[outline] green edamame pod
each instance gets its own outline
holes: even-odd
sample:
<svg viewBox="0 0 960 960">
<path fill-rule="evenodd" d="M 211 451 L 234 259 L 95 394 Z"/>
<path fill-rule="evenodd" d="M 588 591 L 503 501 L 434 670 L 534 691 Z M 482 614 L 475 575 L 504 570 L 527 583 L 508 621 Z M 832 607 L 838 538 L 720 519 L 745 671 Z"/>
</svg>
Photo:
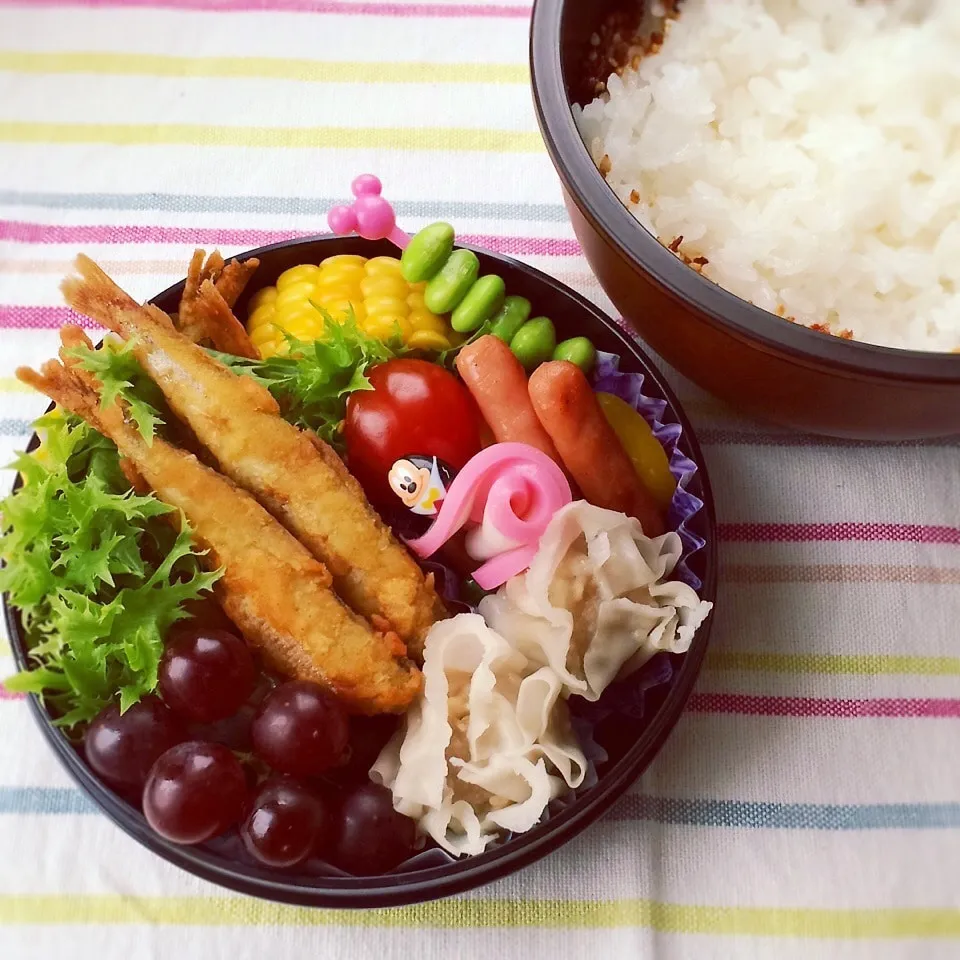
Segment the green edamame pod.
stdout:
<svg viewBox="0 0 960 960">
<path fill-rule="evenodd" d="M 401 274 L 408 283 L 417 283 L 428 280 L 437 274 L 452 253 L 454 244 L 454 228 L 446 222 L 436 222 L 422 229 L 413 237 L 401 256 Z"/>
<path fill-rule="evenodd" d="M 476 282 L 479 272 L 479 260 L 472 251 L 464 249 L 455 249 L 440 269 L 427 284 L 423 294 L 425 304 L 430 311 L 438 315 L 446 314 L 456 308 Z"/>
<path fill-rule="evenodd" d="M 497 275 L 486 275 L 477 280 L 451 315 L 451 325 L 455 331 L 466 333 L 475 330 L 496 313 L 504 302 L 505 290 L 505 282 Z"/>
<path fill-rule="evenodd" d="M 591 371 L 596 361 L 596 350 L 590 339 L 582 336 L 568 339 L 557 345 L 553 353 L 552 360 L 565 360 L 573 363 L 579 367 L 587 374 Z"/>
<path fill-rule="evenodd" d="M 550 359 L 556 347 L 556 333 L 552 321 L 546 317 L 538 317 L 527 321 L 510 341 L 510 349 L 528 372 Z"/>
<path fill-rule="evenodd" d="M 491 324 L 490 333 L 497 337 L 509 345 L 513 338 L 529 317 L 531 310 L 531 302 L 522 296 L 511 295 L 506 298 L 498 313 L 494 316 Z"/>
</svg>

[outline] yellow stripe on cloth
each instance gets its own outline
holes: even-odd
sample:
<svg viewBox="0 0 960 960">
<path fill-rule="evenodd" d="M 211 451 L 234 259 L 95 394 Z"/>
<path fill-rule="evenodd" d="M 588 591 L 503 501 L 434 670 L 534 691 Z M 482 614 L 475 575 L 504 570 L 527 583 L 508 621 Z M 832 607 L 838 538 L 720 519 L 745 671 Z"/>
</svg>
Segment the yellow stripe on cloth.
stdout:
<svg viewBox="0 0 960 960">
<path fill-rule="evenodd" d="M 889 675 L 945 676 L 960 676 L 960 658 L 928 656 L 866 654 L 858 655 L 820 654 L 791 654 L 736 652 L 708 653 L 706 662 L 709 669 L 716 672 L 763 672 L 779 674 L 817 674 L 870 676 Z"/>
<path fill-rule="evenodd" d="M 526 84 L 530 78 L 526 64 L 453 64 L 418 62 L 344 62 L 262 57 L 188 57 L 153 54 L 135 54 L 81 51 L 48 53 L 38 52 L 0 51 L 0 70 L 28 73 L 126 75 L 165 77 L 230 78 L 272 79 L 332 83 L 392 83 L 397 84 L 426 83 Z"/>
<path fill-rule="evenodd" d="M 253 127 L 209 126 L 201 124 L 137 124 L 61 123 L 0 121 L 0 141 L 18 143 L 142 145 L 186 145 L 228 147 L 307 148 L 445 151 L 449 152 L 468 151 L 496 153 L 535 153 L 544 150 L 540 134 L 533 132 L 467 128 L 313 127 Z"/>
<path fill-rule="evenodd" d="M 123 896 L 7 896 L 0 897 L 0 924 L 159 924 L 189 926 L 311 926 L 357 928 L 463 929 L 468 928 L 532 928 L 583 929 L 640 926 L 666 933 L 845 939 L 937 938 L 960 937 L 960 910 L 935 909 L 847 910 L 716 907 L 673 904 L 648 900 L 584 901 L 467 899 L 442 901 L 389 910 L 345 911 L 291 907 L 243 897 L 216 897 L 170 898 Z"/>
<path fill-rule="evenodd" d="M 15 377 L 6 376 L 0 378 L 0 393 L 31 393 L 35 392 L 33 388 L 20 381 Z"/>
</svg>

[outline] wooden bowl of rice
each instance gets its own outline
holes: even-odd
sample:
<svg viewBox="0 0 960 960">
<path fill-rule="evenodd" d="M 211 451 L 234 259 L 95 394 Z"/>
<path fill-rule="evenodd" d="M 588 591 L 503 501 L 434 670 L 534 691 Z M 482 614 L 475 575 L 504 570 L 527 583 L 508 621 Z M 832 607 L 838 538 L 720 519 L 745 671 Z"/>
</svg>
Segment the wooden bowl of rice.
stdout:
<svg viewBox="0 0 960 960">
<path fill-rule="evenodd" d="M 536 0 L 531 25 L 532 82 L 539 124 L 562 184 L 572 225 L 600 285 L 640 337 L 676 369 L 728 404 L 748 414 L 812 433 L 863 440 L 902 441 L 960 435 L 960 154 L 960 117 L 955 108 L 960 72 L 940 64 L 960 62 L 960 6 L 941 0 L 916 5 L 905 22 L 894 24 L 879 0 L 825 0 L 819 19 L 799 4 L 778 4 L 778 18 L 748 15 L 748 0 L 687 0 L 644 11 L 638 0 Z"/>
</svg>

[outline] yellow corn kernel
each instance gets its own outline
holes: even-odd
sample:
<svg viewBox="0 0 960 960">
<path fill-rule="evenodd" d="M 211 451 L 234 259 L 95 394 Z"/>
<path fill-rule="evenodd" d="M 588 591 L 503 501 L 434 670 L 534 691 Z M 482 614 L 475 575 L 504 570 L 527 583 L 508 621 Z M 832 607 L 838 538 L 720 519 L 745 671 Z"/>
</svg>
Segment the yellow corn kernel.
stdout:
<svg viewBox="0 0 960 960">
<path fill-rule="evenodd" d="M 247 322 L 247 329 L 254 330 L 272 321 L 277 309 L 272 303 L 265 303 L 250 314 L 250 318 Z"/>
<path fill-rule="evenodd" d="M 289 286 L 280 292 L 275 303 L 275 307 L 279 310 L 288 304 L 300 302 L 305 302 L 310 298 L 315 296 L 316 288 L 313 283 L 305 282 L 301 282 Z"/>
<path fill-rule="evenodd" d="M 360 283 L 364 277 L 363 268 L 346 268 L 330 271 L 322 270 L 317 281 L 316 287 L 318 292 L 338 288 L 346 290 L 352 293 L 360 291 Z"/>
<path fill-rule="evenodd" d="M 408 318 L 401 315 L 392 315 L 380 314 L 375 316 L 368 316 L 362 324 L 362 328 L 369 336 L 383 340 L 389 340 L 399 334 L 405 344 L 413 331 Z"/>
<path fill-rule="evenodd" d="M 289 287 L 302 282 L 308 282 L 312 284 L 316 282 L 320 272 L 320 267 L 312 264 L 301 264 L 285 270 L 279 277 L 276 283 L 276 288 L 280 293 Z"/>
<path fill-rule="evenodd" d="M 402 300 L 408 297 L 409 291 L 409 286 L 399 274 L 382 273 L 371 276 L 366 276 L 359 285 L 360 291 L 365 298 L 370 298 L 387 296 Z"/>
<path fill-rule="evenodd" d="M 283 326 L 286 332 L 299 340 L 310 341 L 317 339 L 323 332 L 323 325 L 320 321 L 307 316 L 301 316 Z"/>
<path fill-rule="evenodd" d="M 274 319 L 274 324 L 284 329 L 288 329 L 290 324 L 299 322 L 303 319 L 316 320 L 322 329 L 321 315 L 309 304 L 293 304 L 283 311 L 279 311 Z"/>
<path fill-rule="evenodd" d="M 253 295 L 250 301 L 248 310 L 250 314 L 254 313 L 258 308 L 266 304 L 272 304 L 276 300 L 278 292 L 276 287 L 264 287 Z"/>
<path fill-rule="evenodd" d="M 408 309 L 405 300 L 395 297 L 384 296 L 364 299 L 364 304 L 368 316 L 395 315 L 406 317 L 408 313 Z"/>
<path fill-rule="evenodd" d="M 431 330 L 420 329 L 422 330 L 416 330 L 404 341 L 409 348 L 430 351 L 441 351 L 451 348 L 451 342 L 441 333 Z"/>
<path fill-rule="evenodd" d="M 272 322 L 261 326 L 249 333 L 250 339 L 253 344 L 259 348 L 266 344 L 276 340 L 280 335 L 277 327 Z"/>
<path fill-rule="evenodd" d="M 367 263 L 365 269 L 367 276 L 371 277 L 375 276 L 392 275 L 400 276 L 401 272 L 401 263 L 399 259 L 385 256 L 370 259 Z"/>
<path fill-rule="evenodd" d="M 415 331 L 431 331 L 446 336 L 449 332 L 449 328 L 445 321 L 440 317 L 426 310 L 412 310 L 409 315 L 410 322 Z"/>
<path fill-rule="evenodd" d="M 411 291 L 406 298 L 406 302 L 411 311 L 426 310 L 426 308 L 423 293 L 420 291 Z"/>
<path fill-rule="evenodd" d="M 322 304 L 334 320 L 342 323 L 352 310 L 356 321 L 362 325 L 367 316 L 367 312 L 363 303 L 359 298 L 353 299 L 337 299 L 331 298 Z"/>
<path fill-rule="evenodd" d="M 321 269 L 331 269 L 337 267 L 364 267 L 367 262 L 367 258 L 359 255 L 337 255 L 324 259 L 319 265 Z"/>
</svg>

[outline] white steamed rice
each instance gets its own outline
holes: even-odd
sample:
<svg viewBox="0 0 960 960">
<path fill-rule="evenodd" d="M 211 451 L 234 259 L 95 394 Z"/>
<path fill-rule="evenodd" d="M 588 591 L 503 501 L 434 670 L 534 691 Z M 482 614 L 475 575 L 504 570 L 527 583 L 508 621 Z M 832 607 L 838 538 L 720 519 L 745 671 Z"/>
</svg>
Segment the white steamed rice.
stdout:
<svg viewBox="0 0 960 960">
<path fill-rule="evenodd" d="M 607 94 L 574 111 L 584 140 L 612 188 L 643 225 L 668 246 L 682 235 L 679 253 L 688 260 L 707 258 L 701 273 L 728 290 L 776 314 L 878 344 L 946 352 L 960 347 L 960 0 L 685 0 L 659 51 L 609 81 Z"/>
</svg>

